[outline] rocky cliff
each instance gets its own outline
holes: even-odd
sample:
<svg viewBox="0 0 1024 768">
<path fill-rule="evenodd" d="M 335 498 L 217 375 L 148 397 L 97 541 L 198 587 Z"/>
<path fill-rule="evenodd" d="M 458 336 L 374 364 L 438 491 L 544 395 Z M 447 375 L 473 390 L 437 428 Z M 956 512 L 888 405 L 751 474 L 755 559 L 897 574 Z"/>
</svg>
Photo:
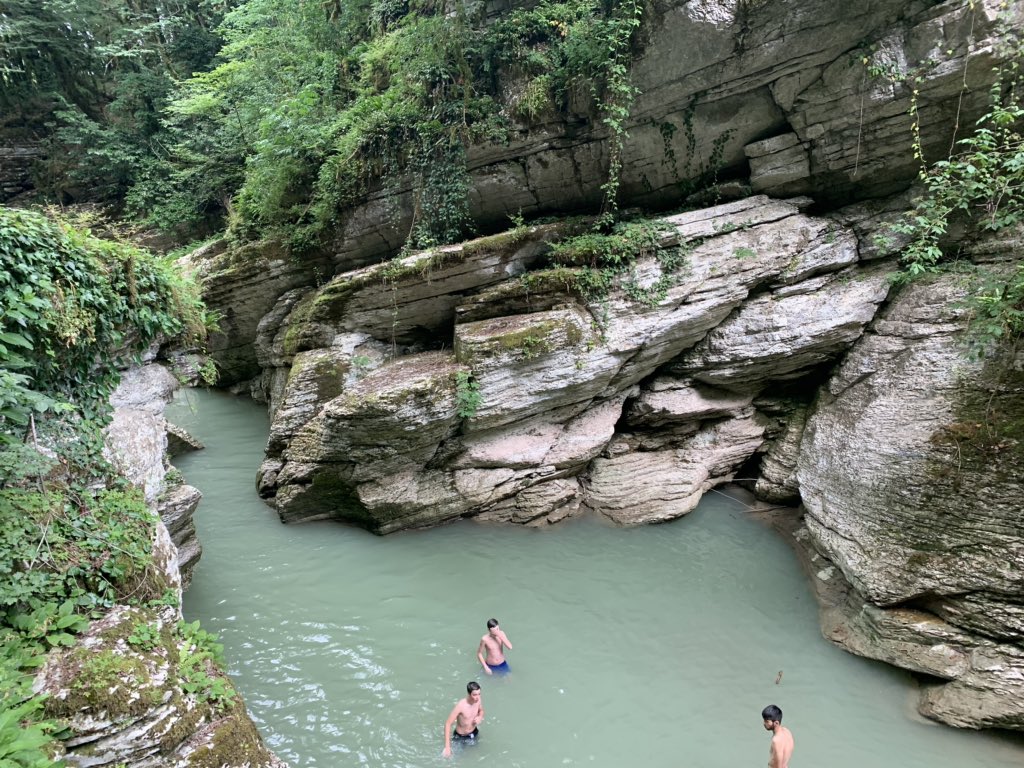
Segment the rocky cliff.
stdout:
<svg viewBox="0 0 1024 768">
<path fill-rule="evenodd" d="M 150 364 L 127 371 L 111 400 L 115 411 L 105 439 L 107 456 L 128 480 L 143 490 L 147 503 L 160 514 L 152 544 L 153 566 L 146 578 L 148 591 L 164 592 L 164 600 L 134 605 L 118 604 L 92 623 L 73 645 L 52 650 L 36 678 L 34 690 L 46 695 L 45 713 L 59 719 L 67 726 L 59 741 L 61 759 L 69 766 L 102 766 L 244 768 L 286 768 L 265 746 L 237 693 L 209 651 L 201 633 L 182 623 L 181 590 L 201 552 L 191 519 L 201 494 L 191 486 L 167 484 L 167 424 L 163 416 L 164 405 L 179 383 L 162 365 Z"/>
<path fill-rule="evenodd" d="M 898 251 L 877 245 L 874 235 L 908 205 L 905 190 L 919 167 L 911 149 L 915 111 L 925 158 L 939 157 L 983 109 L 999 51 L 997 13 L 1020 14 L 1023 3 L 883 2 L 853 7 L 818 2 L 661 2 L 650 12 L 633 76 L 642 93 L 633 108 L 621 189 L 622 203 L 664 210 L 682 201 L 702 178 L 733 179 L 718 188 L 720 204 L 661 217 L 649 225 L 656 234 L 595 292 L 586 259 L 565 263 L 552 255 L 587 223 L 523 224 L 502 234 L 390 260 L 408 229 L 412 205 L 405 190 L 380 190 L 345 212 L 332 248 L 301 261 L 272 245 L 200 255 L 212 302 L 226 318 L 214 347 L 226 381 L 240 384 L 268 403 L 274 422 L 257 485 L 285 521 L 337 517 L 381 533 L 468 516 L 544 526 L 590 508 L 624 524 L 662 521 L 688 513 L 708 489 L 737 477 L 755 477 L 761 498 L 806 506 L 805 541 L 814 546 L 819 572 L 835 580 L 823 614 L 827 636 L 850 649 L 928 675 L 921 708 L 929 716 L 960 726 L 1024 728 L 1021 679 L 1024 527 L 1020 513 L 1020 355 L 978 363 L 962 344 L 968 319 L 957 306 L 964 287 L 951 277 L 893 293 L 889 279 Z M 510 145 L 472 147 L 474 216 L 483 230 L 509 216 L 594 209 L 607 164 L 606 135 L 582 113 L 549 116 L 524 126 Z M 987 240 L 971 256 L 989 263 L 1019 259 L 1019 244 Z M 913 71 L 912 87 L 878 74 Z"/>
</svg>

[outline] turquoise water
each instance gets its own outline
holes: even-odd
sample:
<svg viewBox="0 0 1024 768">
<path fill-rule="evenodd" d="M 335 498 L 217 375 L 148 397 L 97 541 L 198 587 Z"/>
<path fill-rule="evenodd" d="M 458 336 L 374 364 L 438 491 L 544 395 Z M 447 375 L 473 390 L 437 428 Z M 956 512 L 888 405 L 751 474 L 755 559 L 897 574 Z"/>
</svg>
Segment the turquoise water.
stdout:
<svg viewBox="0 0 1024 768">
<path fill-rule="evenodd" d="M 196 520 L 205 551 L 185 600 L 185 615 L 221 636 L 230 670 L 269 746 L 295 768 L 367 765 L 391 768 L 444 765 L 442 724 L 470 679 L 481 682 L 486 713 L 479 745 L 456 754 L 455 764 L 540 768 L 577 765 L 614 768 L 639 762 L 651 767 L 765 765 L 768 743 L 759 712 L 768 702 L 780 705 L 797 742 L 791 768 L 861 768 L 865 766 L 1017 768 L 1024 764 L 1024 741 L 1015 737 L 960 731 L 924 722 L 913 714 L 914 687 L 909 675 L 847 654 L 820 638 L 813 598 L 793 553 L 778 534 L 749 517 L 737 501 L 713 493 L 687 518 L 664 525 L 622 530 L 589 518 L 539 530 L 467 522 L 380 538 L 335 522 L 283 526 L 254 491 L 254 478 L 269 427 L 263 407 L 225 394 L 191 390 L 171 407 L 168 416 L 200 438 L 208 448 L 175 461 L 188 480 L 206 494 Z M 515 648 L 507 655 L 513 672 L 505 678 L 487 678 L 476 663 L 476 647 L 490 617 L 498 617 Z"/>
</svg>

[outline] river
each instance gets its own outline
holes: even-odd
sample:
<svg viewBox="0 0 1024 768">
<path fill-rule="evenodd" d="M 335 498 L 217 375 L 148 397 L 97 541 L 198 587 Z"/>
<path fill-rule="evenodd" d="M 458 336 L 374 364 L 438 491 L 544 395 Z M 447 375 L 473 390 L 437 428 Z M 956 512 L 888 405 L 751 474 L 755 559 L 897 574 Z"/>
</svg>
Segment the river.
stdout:
<svg viewBox="0 0 1024 768">
<path fill-rule="evenodd" d="M 185 615 L 221 637 L 232 676 L 270 747 L 295 768 L 367 765 L 394 768 L 442 765 L 443 722 L 470 680 L 480 681 L 486 715 L 479 744 L 456 754 L 455 764 L 534 768 L 575 765 L 614 768 L 641 762 L 650 768 L 765 765 L 769 739 L 759 713 L 769 702 L 780 705 L 797 742 L 791 768 L 964 768 L 1019 768 L 1024 762 L 1024 740 L 1014 736 L 961 731 L 928 723 L 914 714 L 914 683 L 909 674 L 846 654 L 820 637 L 815 601 L 794 554 L 778 533 L 750 517 L 735 499 L 711 493 L 692 514 L 670 524 L 624 529 L 587 517 L 542 530 L 466 522 L 379 538 L 348 525 L 326 522 L 284 526 L 255 493 L 254 479 L 270 426 L 264 407 L 223 393 L 194 390 L 182 393 L 167 414 L 208 446 L 174 462 L 205 497 L 195 518 L 204 553 L 184 602 Z M 508 677 L 486 677 L 475 659 L 477 646 L 490 617 L 498 618 L 513 644 Z"/>
</svg>

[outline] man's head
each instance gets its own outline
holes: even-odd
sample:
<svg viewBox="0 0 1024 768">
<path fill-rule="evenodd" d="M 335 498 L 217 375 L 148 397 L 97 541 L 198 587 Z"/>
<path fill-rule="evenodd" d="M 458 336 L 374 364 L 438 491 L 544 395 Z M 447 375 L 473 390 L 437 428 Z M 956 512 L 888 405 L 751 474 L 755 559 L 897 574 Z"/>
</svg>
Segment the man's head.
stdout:
<svg viewBox="0 0 1024 768">
<path fill-rule="evenodd" d="M 781 725 L 782 719 L 782 711 L 777 705 L 769 705 L 763 709 L 762 714 L 763 722 L 765 730 L 773 731 L 777 726 Z"/>
<path fill-rule="evenodd" d="M 497 619 L 492 618 L 487 621 L 487 628 L 489 633 L 493 635 L 497 631 L 499 627 L 499 623 Z"/>
<path fill-rule="evenodd" d="M 476 681 L 472 681 L 467 684 L 467 698 L 472 701 L 475 702 L 479 700 L 481 695 L 480 693 L 481 687 Z"/>
</svg>

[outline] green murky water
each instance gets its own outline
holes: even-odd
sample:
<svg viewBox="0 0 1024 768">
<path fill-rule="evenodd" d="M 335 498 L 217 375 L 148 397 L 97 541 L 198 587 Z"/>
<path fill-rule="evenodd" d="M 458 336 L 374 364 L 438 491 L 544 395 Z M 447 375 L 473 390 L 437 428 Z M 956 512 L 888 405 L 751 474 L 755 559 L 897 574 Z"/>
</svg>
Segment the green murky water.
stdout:
<svg viewBox="0 0 1024 768">
<path fill-rule="evenodd" d="M 380 538 L 338 523 L 283 526 L 254 493 L 254 478 L 269 427 L 263 407 L 228 395 L 194 391 L 181 396 L 168 415 L 206 443 L 208 449 L 178 459 L 177 465 L 205 495 L 196 520 L 205 552 L 185 601 L 185 615 L 220 635 L 235 680 L 269 745 L 295 768 L 367 765 L 386 768 L 442 765 L 442 724 L 469 680 L 481 681 L 486 712 L 479 745 L 456 755 L 454 763 L 529 768 L 579 765 L 609 768 L 641 763 L 651 768 L 765 765 L 769 743 L 758 713 L 767 703 L 779 703 L 797 742 L 792 768 L 945 768 L 1019 768 L 1024 762 L 1024 741 L 1014 737 L 959 731 L 922 722 L 913 715 L 913 681 L 904 673 L 845 654 L 820 638 L 814 601 L 793 553 L 777 534 L 747 517 L 738 502 L 715 494 L 683 520 L 660 526 L 621 530 L 588 518 L 541 531 L 468 522 Z M 514 644 L 507 678 L 486 678 L 475 660 L 476 647 L 489 617 L 496 616 Z"/>
</svg>

